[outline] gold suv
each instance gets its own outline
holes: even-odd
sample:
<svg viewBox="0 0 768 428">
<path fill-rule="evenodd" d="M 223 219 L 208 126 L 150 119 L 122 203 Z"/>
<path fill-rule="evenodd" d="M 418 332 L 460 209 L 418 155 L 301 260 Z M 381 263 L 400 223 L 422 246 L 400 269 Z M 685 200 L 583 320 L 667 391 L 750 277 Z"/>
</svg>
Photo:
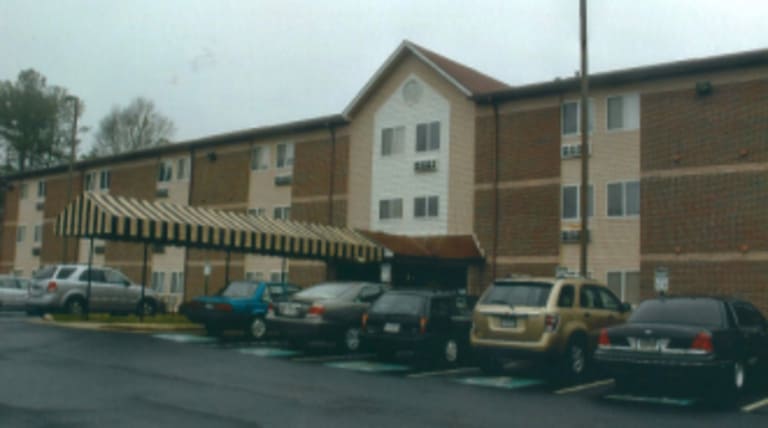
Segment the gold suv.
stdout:
<svg viewBox="0 0 768 428">
<path fill-rule="evenodd" d="M 592 354 L 596 348 L 600 329 L 625 322 L 630 312 L 630 306 L 622 302 L 605 286 L 593 280 L 581 278 L 550 278 L 514 277 L 497 280 L 484 292 L 474 310 L 470 341 L 482 369 L 486 372 L 499 372 L 503 367 L 505 359 L 528 359 L 533 360 L 552 359 L 563 367 L 566 374 L 575 377 L 582 375 Z"/>
</svg>

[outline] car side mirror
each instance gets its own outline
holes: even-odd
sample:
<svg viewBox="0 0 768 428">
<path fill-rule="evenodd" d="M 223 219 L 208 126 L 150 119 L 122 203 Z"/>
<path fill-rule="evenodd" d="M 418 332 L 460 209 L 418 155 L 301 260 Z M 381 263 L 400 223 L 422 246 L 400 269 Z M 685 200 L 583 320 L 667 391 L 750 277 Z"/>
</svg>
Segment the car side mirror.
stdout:
<svg viewBox="0 0 768 428">
<path fill-rule="evenodd" d="M 622 302 L 620 306 L 620 312 L 623 313 L 631 312 L 632 308 L 630 304 L 626 302 Z"/>
</svg>

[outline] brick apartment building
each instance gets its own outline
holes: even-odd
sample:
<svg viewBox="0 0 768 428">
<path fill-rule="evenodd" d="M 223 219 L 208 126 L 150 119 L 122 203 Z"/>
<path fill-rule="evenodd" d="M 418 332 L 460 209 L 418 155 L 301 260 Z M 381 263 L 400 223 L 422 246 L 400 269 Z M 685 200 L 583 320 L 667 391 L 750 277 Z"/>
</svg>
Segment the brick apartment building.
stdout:
<svg viewBox="0 0 768 428">
<path fill-rule="evenodd" d="M 516 273 L 552 275 L 558 266 L 578 270 L 580 156 L 579 81 L 573 77 L 515 88 L 407 41 L 400 45 L 341 114 L 213 136 L 119 156 L 79 162 L 75 168 L 74 192 L 97 192 L 251 213 L 359 229 L 391 250 L 394 283 L 447 282 L 477 294 L 495 277 Z M 590 183 L 589 269 L 591 276 L 609 284 L 627 301 L 635 302 L 653 294 L 654 269 L 661 266 L 668 268 L 671 293 L 738 294 L 768 311 L 768 97 L 768 50 L 763 50 L 590 75 Z M 64 240 L 53 232 L 55 217 L 66 207 L 67 166 L 6 176 L 0 252 L 0 271 L 28 275 L 40 265 L 62 262 Z M 224 280 L 224 252 L 155 246 L 149 261 L 153 286 L 176 301 L 202 294 L 203 266 L 210 262 L 215 290 Z M 286 261 L 290 281 L 305 285 L 328 278 L 377 277 L 378 266 L 341 266 L 324 262 L 293 259 Z M 129 243 L 97 241 L 94 263 L 118 267 L 134 279 L 141 278 L 142 245 Z M 271 256 L 232 254 L 229 277 L 278 278 L 285 261 Z M 68 261 L 88 261 L 87 240 L 68 239 Z"/>
</svg>

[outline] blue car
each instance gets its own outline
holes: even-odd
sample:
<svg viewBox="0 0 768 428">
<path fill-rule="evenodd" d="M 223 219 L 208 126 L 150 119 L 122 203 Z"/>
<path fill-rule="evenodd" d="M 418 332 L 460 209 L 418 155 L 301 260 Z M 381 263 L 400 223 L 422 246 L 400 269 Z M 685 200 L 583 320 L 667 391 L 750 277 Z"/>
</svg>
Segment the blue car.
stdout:
<svg viewBox="0 0 768 428">
<path fill-rule="evenodd" d="M 208 335 L 219 336 L 225 330 L 232 330 L 236 329 L 244 332 L 247 337 L 255 339 L 261 339 L 267 335 L 267 327 L 264 319 L 271 303 L 282 300 L 302 289 L 298 286 L 292 284 L 246 281 L 236 281 L 231 283 L 214 296 L 201 296 L 181 306 L 180 310 L 190 321 L 204 325 Z"/>
</svg>

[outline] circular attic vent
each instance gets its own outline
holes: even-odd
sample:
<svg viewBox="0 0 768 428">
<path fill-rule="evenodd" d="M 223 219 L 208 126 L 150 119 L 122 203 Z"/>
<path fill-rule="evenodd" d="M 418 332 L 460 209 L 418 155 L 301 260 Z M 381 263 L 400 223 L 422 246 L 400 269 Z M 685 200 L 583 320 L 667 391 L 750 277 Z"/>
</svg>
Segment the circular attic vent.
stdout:
<svg viewBox="0 0 768 428">
<path fill-rule="evenodd" d="M 403 86 L 402 93 L 404 101 L 408 104 L 411 105 L 418 103 L 421 98 L 422 94 L 422 87 L 418 81 L 411 79 Z"/>
</svg>

